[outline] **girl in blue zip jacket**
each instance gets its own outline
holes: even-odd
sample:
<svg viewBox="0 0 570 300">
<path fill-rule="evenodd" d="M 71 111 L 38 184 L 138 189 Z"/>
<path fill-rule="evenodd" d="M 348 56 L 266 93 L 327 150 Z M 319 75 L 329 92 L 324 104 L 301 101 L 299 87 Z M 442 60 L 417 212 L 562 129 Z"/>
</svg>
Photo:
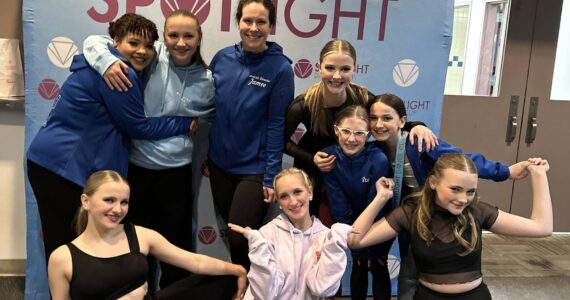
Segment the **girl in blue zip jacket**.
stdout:
<svg viewBox="0 0 570 300">
<path fill-rule="evenodd" d="M 407 115 L 404 102 L 400 97 L 392 94 L 384 94 L 371 99 L 367 105 L 369 116 L 371 133 L 378 142 L 378 146 L 384 150 L 393 166 L 398 165 L 396 161 L 398 144 L 404 133 L 403 128 L 407 119 Z M 438 140 L 438 144 L 430 151 L 420 151 L 406 138 L 402 143 L 403 154 L 401 192 L 398 199 L 403 199 L 408 195 L 414 192 L 419 192 L 423 186 L 429 173 L 440 156 L 446 153 L 462 153 L 461 149 L 448 144 L 442 140 Z M 478 177 L 495 181 L 503 181 L 509 179 L 521 179 L 527 176 L 526 169 L 531 162 L 524 161 L 508 166 L 502 163 L 486 159 L 483 155 L 475 153 L 464 154 L 473 161 L 477 169 Z M 413 259 L 408 251 L 409 243 L 406 235 L 399 235 L 399 241 L 401 260 L 398 287 L 398 299 L 412 299 L 417 283 L 417 276 Z M 394 175 L 399 170 L 392 169 Z"/>
<path fill-rule="evenodd" d="M 97 71 L 90 67 L 83 55 L 75 55 L 70 69 L 72 73 L 62 85 L 60 96 L 55 102 L 45 125 L 41 128 L 31 143 L 27 153 L 28 169 L 28 177 L 37 201 L 42 227 L 46 258 L 57 247 L 72 240 L 75 236 L 72 225 L 75 213 L 80 205 L 79 200 L 83 186 L 91 172 L 103 169 L 111 169 L 126 177 L 131 139 L 161 139 L 189 132 L 191 119 L 187 117 L 175 117 L 147 118 L 144 111 L 143 84 L 141 78 L 141 72 L 152 60 L 154 56 L 153 42 L 159 38 L 155 23 L 135 14 L 126 14 L 116 21 L 110 23 L 109 32 L 114 41 L 109 47 L 112 54 L 128 64 L 132 70 L 127 75 L 134 87 L 123 93 L 110 90 Z"/>
<path fill-rule="evenodd" d="M 369 136 L 368 114 L 363 106 L 353 105 L 342 109 L 338 114 L 334 126 L 334 132 L 337 138 L 338 144 L 326 147 L 321 151 L 336 157 L 334 168 L 329 172 L 323 172 L 323 177 L 333 221 L 348 224 L 352 224 L 377 194 L 375 184 L 379 178 L 389 176 L 390 168 L 388 159 L 381 148 L 377 147 L 374 143 L 366 143 Z M 353 259 L 350 283 L 351 299 L 366 299 L 368 287 L 368 272 L 372 274 L 372 287 L 374 299 L 391 299 L 391 285 L 389 272 L 387 266 L 387 257 L 393 240 L 391 240 L 362 250 L 352 250 Z M 382 218 L 392 208 L 388 205 L 378 214 L 377 219 Z"/>
</svg>

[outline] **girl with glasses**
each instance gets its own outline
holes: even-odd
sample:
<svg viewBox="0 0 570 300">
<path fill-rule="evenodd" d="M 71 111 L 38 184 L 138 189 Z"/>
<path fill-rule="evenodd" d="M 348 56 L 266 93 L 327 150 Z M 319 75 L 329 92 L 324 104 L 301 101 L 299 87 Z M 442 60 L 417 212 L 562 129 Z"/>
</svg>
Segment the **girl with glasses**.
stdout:
<svg viewBox="0 0 570 300">
<path fill-rule="evenodd" d="M 369 135 L 368 114 L 363 106 L 353 105 L 345 108 L 338 113 L 333 130 L 339 143 L 325 148 L 321 151 L 337 159 L 331 172 L 324 172 L 323 176 L 333 222 L 352 224 L 376 195 L 375 183 L 380 178 L 389 176 L 390 168 L 388 159 L 382 150 L 372 143 L 367 143 Z M 368 288 L 368 273 L 372 273 L 372 289 L 374 299 L 391 299 L 391 283 L 387 263 L 388 254 L 393 240 L 390 240 L 362 250 L 352 250 L 352 264 L 350 282 L 351 299 L 366 299 Z M 388 205 L 379 212 L 378 219 L 384 216 L 392 208 Z"/>
<path fill-rule="evenodd" d="M 314 193 L 314 198 L 311 204 L 311 214 L 318 217 L 323 191 L 323 184 L 321 172 L 329 172 L 334 166 L 336 156 L 326 154 L 320 150 L 335 143 L 336 135 L 332 132 L 335 115 L 344 108 L 351 105 L 359 105 L 365 107 L 367 102 L 375 96 L 365 87 L 354 83 L 353 78 L 356 68 L 356 50 L 349 41 L 338 39 L 333 39 L 326 43 L 320 53 L 318 67 L 321 80 L 310 87 L 303 93 L 295 98 L 288 110 L 285 125 L 285 153 L 293 157 L 295 167 L 303 169 L 310 177 L 313 183 Z M 411 136 L 418 136 L 421 145 L 425 139 L 427 147 L 434 146 L 436 138 L 426 126 L 413 126 L 424 124 L 420 122 L 409 122 L 406 128 L 411 131 Z M 300 124 L 304 124 L 306 130 L 303 136 L 297 142 L 290 139 Z M 330 218 L 327 207 L 322 211 L 327 215 L 320 216 L 324 223 L 328 223 L 325 218 Z"/>
</svg>

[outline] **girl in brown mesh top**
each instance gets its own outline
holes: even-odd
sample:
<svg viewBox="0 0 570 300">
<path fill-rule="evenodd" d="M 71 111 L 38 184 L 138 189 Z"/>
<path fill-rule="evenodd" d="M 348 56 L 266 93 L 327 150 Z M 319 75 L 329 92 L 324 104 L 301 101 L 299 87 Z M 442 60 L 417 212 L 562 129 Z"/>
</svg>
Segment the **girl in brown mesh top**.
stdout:
<svg viewBox="0 0 570 300">
<path fill-rule="evenodd" d="M 489 204 L 477 200 L 477 169 L 471 160 L 462 154 L 444 154 L 438 159 L 421 192 L 414 194 L 383 219 L 373 223 L 375 217 L 383 206 L 392 196 L 393 183 L 391 179 L 381 178 L 376 184 L 378 194 L 353 225 L 356 233 L 349 236 L 349 247 L 354 248 L 367 247 L 395 237 L 402 231 L 410 233 L 412 250 L 417 269 L 420 284 L 413 299 L 491 299 L 490 292 L 482 280 L 481 267 L 481 233 L 483 229 L 497 233 L 515 236 L 538 237 L 550 235 L 553 227 L 552 208 L 546 173 L 549 168 L 548 162 L 540 158 L 530 158 L 526 171 L 530 174 L 533 190 L 533 205 L 530 219 L 505 212 Z"/>
</svg>

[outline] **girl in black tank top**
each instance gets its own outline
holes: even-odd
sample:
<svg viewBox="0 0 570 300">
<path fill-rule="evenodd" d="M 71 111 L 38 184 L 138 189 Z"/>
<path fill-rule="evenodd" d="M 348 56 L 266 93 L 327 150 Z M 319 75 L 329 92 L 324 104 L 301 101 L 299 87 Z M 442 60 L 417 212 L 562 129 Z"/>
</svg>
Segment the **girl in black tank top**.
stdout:
<svg viewBox="0 0 570 300">
<path fill-rule="evenodd" d="M 77 230 L 80 234 L 75 240 L 56 249 L 50 257 L 48 265 L 48 275 L 51 294 L 53 299 L 77 299 L 86 300 L 115 299 L 125 296 L 137 299 L 226 299 L 234 298 L 241 299 L 246 287 L 246 272 L 243 267 L 203 255 L 195 254 L 176 247 L 155 231 L 142 227 L 121 223 L 128 211 L 130 190 L 127 182 L 115 171 L 97 171 L 90 176 L 81 195 L 81 208 L 77 217 Z M 214 275 L 227 275 L 225 276 L 210 276 L 192 275 L 160 290 L 155 295 L 149 295 L 147 282 L 148 274 L 147 255 L 153 255 L 158 259 L 187 270 L 193 274 Z"/>
</svg>

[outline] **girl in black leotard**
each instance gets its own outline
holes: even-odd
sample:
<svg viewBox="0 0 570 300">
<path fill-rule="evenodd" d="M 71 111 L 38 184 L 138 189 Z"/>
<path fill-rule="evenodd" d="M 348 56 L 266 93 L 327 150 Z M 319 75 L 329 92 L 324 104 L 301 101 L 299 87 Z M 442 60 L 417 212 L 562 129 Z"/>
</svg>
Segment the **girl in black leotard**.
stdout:
<svg viewBox="0 0 570 300">
<path fill-rule="evenodd" d="M 49 283 L 52 299 L 115 299 L 126 296 L 133 299 L 228 299 L 233 296 L 240 300 L 246 286 L 246 272 L 243 267 L 203 255 L 188 252 L 173 245 L 155 231 L 142 227 L 120 223 L 128 212 L 130 191 L 128 183 L 115 171 L 98 171 L 90 176 L 81 195 L 81 206 L 77 220 L 77 229 L 80 234 L 75 240 L 56 249 L 50 257 L 48 265 Z M 148 269 L 146 256 L 150 254 L 161 260 L 195 274 L 212 275 L 234 275 L 232 276 L 206 276 L 192 275 L 160 290 L 155 295 L 149 295 L 146 281 Z M 237 275 L 237 294 L 235 279 Z"/>
</svg>

